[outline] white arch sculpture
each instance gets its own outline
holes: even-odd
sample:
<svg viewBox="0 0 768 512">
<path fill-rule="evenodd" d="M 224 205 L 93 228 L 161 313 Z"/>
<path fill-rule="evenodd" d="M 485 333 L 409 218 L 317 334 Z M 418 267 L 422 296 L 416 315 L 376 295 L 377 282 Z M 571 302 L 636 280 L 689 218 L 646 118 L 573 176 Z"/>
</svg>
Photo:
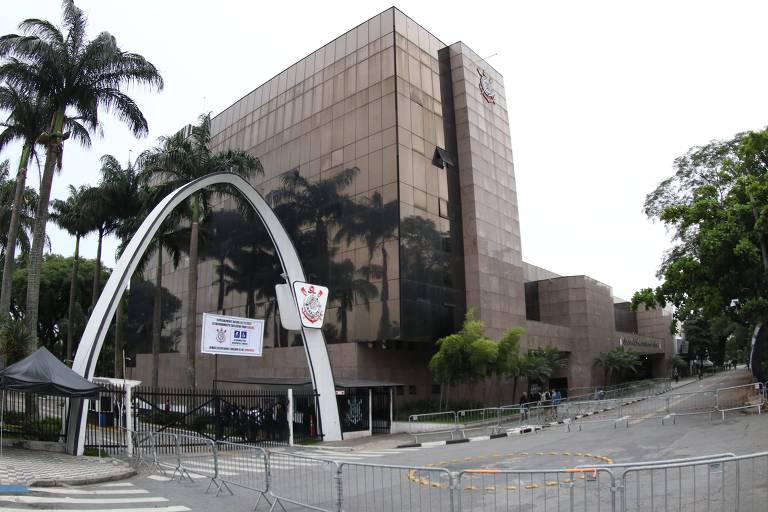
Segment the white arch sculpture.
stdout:
<svg viewBox="0 0 768 512">
<path fill-rule="evenodd" d="M 140 259 L 164 220 L 176 206 L 194 193 L 208 186 L 226 184 L 233 186 L 244 196 L 254 209 L 265 226 L 275 246 L 276 252 L 289 283 L 306 280 L 297 252 L 284 227 L 264 198 L 244 179 L 233 173 L 223 172 L 210 174 L 177 189 L 162 200 L 152 211 L 144 221 L 131 240 L 107 282 L 95 306 L 83 334 L 74 359 L 73 370 L 88 380 L 92 380 L 97 361 L 118 302 L 135 270 Z M 342 440 L 333 376 L 322 330 L 302 327 L 301 331 L 313 386 L 318 395 L 321 425 L 325 440 Z M 84 450 L 86 426 L 86 412 L 84 399 L 71 399 L 69 412 L 68 452 L 80 456 Z M 295 294 L 292 298 L 297 305 Z"/>
</svg>

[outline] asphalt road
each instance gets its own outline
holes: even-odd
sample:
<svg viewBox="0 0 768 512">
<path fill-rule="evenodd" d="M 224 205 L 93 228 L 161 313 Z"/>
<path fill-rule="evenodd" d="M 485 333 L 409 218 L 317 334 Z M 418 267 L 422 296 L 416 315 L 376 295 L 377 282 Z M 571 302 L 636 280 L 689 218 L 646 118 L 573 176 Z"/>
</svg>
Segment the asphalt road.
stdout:
<svg viewBox="0 0 768 512">
<path fill-rule="evenodd" d="M 661 425 L 662 402 L 637 402 L 624 410 L 632 419 L 615 427 L 613 422 L 584 422 L 581 429 L 558 426 L 536 433 L 490 440 L 426 448 L 393 449 L 383 437 L 348 449 L 329 447 L 289 450 L 275 458 L 271 477 L 284 496 L 331 509 L 337 463 L 343 469 L 344 511 L 424 510 L 443 511 L 452 509 L 448 487 L 452 477 L 459 490 L 453 498 L 461 501 L 462 510 L 490 511 L 513 510 L 609 510 L 647 510 L 734 510 L 736 470 L 735 464 L 705 465 L 678 473 L 673 483 L 668 471 L 630 474 L 621 493 L 614 496 L 610 490 L 620 479 L 606 472 L 581 471 L 565 473 L 552 470 L 600 464 L 669 459 L 731 452 L 739 455 L 768 450 L 768 415 L 730 413 L 725 421 L 705 415 L 678 417 L 674 425 L 669 421 Z M 227 512 L 252 510 L 259 496 L 255 491 L 232 486 L 235 495 L 205 493 L 209 480 L 198 475 L 182 484 L 157 474 L 142 474 L 118 485 L 112 484 L 60 490 L 35 490 L 24 499 L 10 501 L 0 496 L 0 512 L 23 509 L 143 512 L 183 512 L 187 510 Z M 741 510 L 768 511 L 768 457 L 739 466 L 742 487 L 749 477 L 749 488 L 743 491 Z M 680 404 L 697 399 L 684 394 L 742 384 L 747 376 L 744 369 L 721 374 L 673 391 Z M 233 459 L 222 462 L 222 470 L 231 481 L 241 479 L 242 464 Z M 293 452 L 334 462 L 315 462 L 290 456 Z M 480 470 L 475 473 L 463 473 L 460 481 L 454 479 L 464 469 Z M 285 510 L 303 510 L 284 500 Z M 270 509 L 262 499 L 259 510 Z"/>
</svg>

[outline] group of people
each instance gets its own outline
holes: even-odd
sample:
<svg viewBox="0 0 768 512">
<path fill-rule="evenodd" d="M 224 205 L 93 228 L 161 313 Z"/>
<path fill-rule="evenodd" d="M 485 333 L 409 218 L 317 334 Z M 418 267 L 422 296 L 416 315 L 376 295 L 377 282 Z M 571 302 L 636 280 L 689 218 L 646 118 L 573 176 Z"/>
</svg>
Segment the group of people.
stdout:
<svg viewBox="0 0 768 512">
<path fill-rule="evenodd" d="M 532 392 L 530 396 L 524 391 L 520 398 L 520 405 L 523 418 L 527 420 L 530 406 L 542 407 L 546 407 L 546 417 L 557 417 L 557 407 L 561 404 L 562 398 L 561 392 L 557 389 L 550 389 L 543 392 L 538 391 Z"/>
</svg>

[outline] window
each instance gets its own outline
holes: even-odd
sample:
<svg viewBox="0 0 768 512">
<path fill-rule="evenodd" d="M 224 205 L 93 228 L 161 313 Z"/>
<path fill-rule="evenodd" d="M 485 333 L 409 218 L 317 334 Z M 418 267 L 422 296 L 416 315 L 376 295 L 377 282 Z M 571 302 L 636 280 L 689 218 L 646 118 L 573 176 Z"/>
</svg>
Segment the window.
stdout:
<svg viewBox="0 0 768 512">
<path fill-rule="evenodd" d="M 450 154 L 444 149 L 436 146 L 432 161 L 433 165 L 444 169 L 447 166 L 455 166 L 454 161 Z"/>
<path fill-rule="evenodd" d="M 441 388 L 440 384 L 433 384 L 432 386 L 431 393 L 434 394 L 440 394 L 441 390 Z"/>
<path fill-rule="evenodd" d="M 416 395 L 417 393 L 417 387 L 414 385 L 409 385 L 409 395 Z"/>
<path fill-rule="evenodd" d="M 450 215 L 449 204 L 447 200 L 440 198 L 439 201 L 439 216 L 446 219 L 450 219 Z"/>
</svg>

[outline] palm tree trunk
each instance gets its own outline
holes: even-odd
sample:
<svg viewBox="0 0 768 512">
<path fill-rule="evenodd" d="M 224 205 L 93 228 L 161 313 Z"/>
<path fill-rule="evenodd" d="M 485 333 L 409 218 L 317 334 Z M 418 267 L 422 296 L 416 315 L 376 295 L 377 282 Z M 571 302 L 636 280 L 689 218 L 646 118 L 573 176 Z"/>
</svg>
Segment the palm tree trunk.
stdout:
<svg viewBox="0 0 768 512">
<path fill-rule="evenodd" d="M 91 313 L 95 307 L 99 297 L 100 291 L 101 256 L 102 251 L 103 235 L 104 231 L 102 227 L 99 227 L 98 234 L 98 239 L 96 261 L 95 270 L 93 279 L 92 298 L 90 309 Z"/>
<path fill-rule="evenodd" d="M 157 266 L 155 276 L 152 337 L 152 375 L 151 380 L 153 388 L 157 388 L 159 380 L 159 359 L 161 335 L 162 323 L 162 255 L 163 249 L 160 240 L 158 240 L 157 249 L 158 253 L 157 260 Z"/>
<path fill-rule="evenodd" d="M 27 327 L 33 335 L 32 342 L 28 348 L 28 354 L 36 349 L 37 341 L 39 301 L 41 270 L 46 236 L 46 226 L 49 215 L 48 211 L 55 165 L 59 162 L 63 149 L 63 143 L 61 132 L 64 120 L 64 111 L 62 107 L 55 113 L 49 140 L 39 194 L 39 198 L 33 232 L 33 240 L 30 252 L 25 316 Z"/>
<path fill-rule="evenodd" d="M 125 309 L 126 293 L 124 292 L 118 303 L 115 318 L 115 333 L 114 374 L 115 378 L 120 378 L 124 377 L 122 373 L 123 363 L 123 348 L 124 344 L 123 340 L 123 336 L 125 313 Z"/>
<path fill-rule="evenodd" d="M 2 282 L 0 293 L 0 320 L 4 319 L 9 314 L 10 310 L 12 287 L 12 281 L 15 263 L 15 249 L 20 227 L 21 211 L 25 187 L 27 170 L 31 149 L 30 144 L 24 144 L 16 178 L 16 184 L 10 223 L 7 238 L 7 242 L 3 267 Z"/>
<path fill-rule="evenodd" d="M 380 319 L 379 332 L 378 338 L 382 340 L 388 338 L 391 334 L 391 329 L 388 305 L 389 290 L 388 285 L 388 269 L 387 264 L 388 254 L 385 248 L 385 241 L 382 241 L 381 249 L 382 257 L 382 289 L 380 297 L 382 304 L 382 314 Z"/>
<path fill-rule="evenodd" d="M 79 250 L 80 236 L 76 234 L 76 241 L 71 278 L 69 296 L 67 330 L 67 334 L 65 362 L 73 360 L 74 321 L 74 306 L 76 302 L 76 295 L 79 266 Z"/>
<path fill-rule="evenodd" d="M 199 198 L 195 196 L 192 203 L 192 217 L 189 246 L 188 291 L 186 334 L 187 365 L 186 372 L 188 385 L 193 388 L 196 386 L 196 364 L 195 360 L 196 352 L 196 319 L 197 311 L 198 251 L 199 218 Z"/>
</svg>

